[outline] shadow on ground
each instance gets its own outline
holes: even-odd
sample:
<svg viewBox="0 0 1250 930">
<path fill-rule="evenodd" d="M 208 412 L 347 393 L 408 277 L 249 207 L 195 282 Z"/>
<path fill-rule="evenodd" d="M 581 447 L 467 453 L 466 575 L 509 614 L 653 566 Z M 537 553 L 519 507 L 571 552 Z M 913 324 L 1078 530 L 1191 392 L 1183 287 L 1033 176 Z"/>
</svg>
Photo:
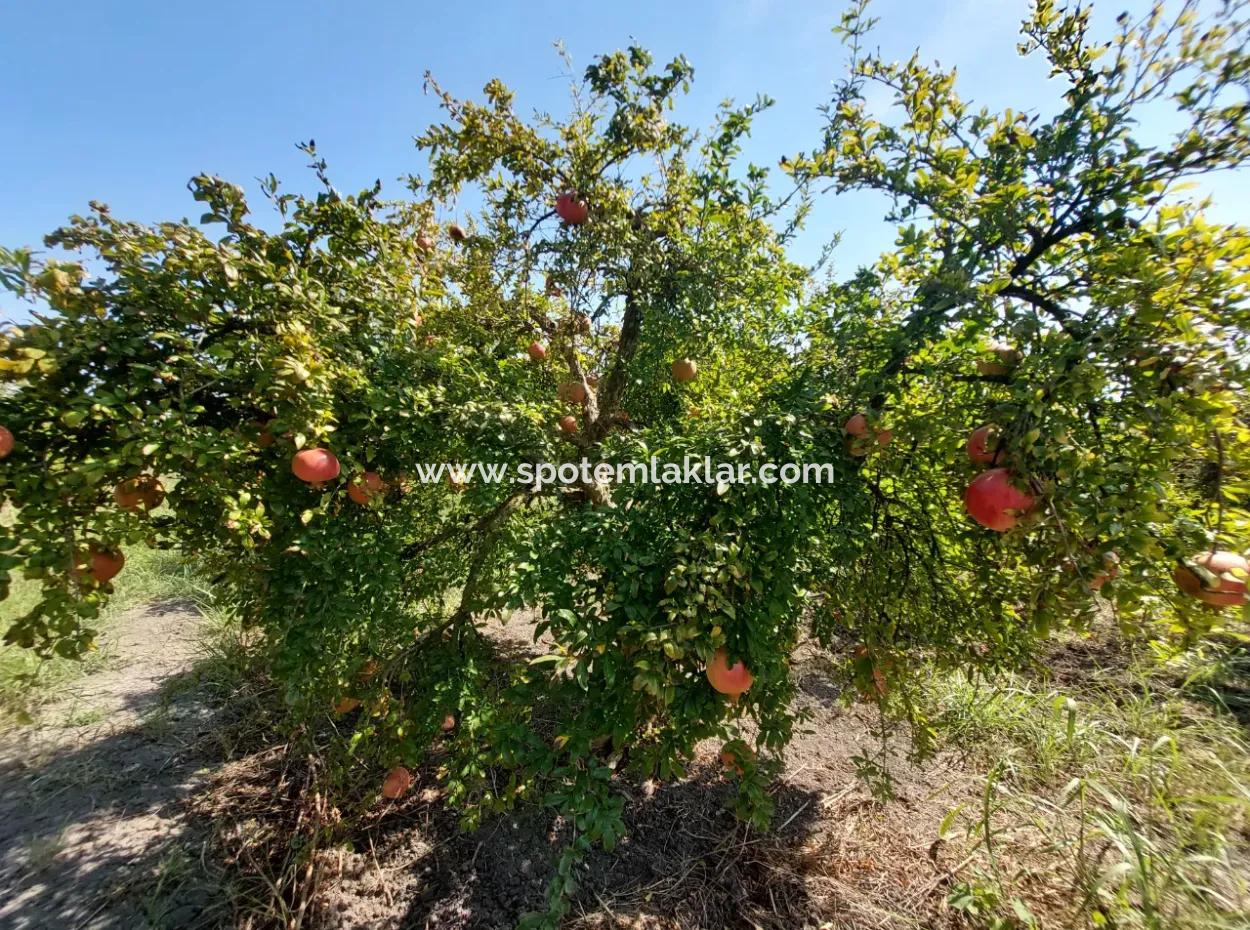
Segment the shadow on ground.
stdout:
<svg viewBox="0 0 1250 930">
<path fill-rule="evenodd" d="M 213 714 L 199 689 L 189 685 L 169 686 L 190 667 L 200 614 L 188 602 L 170 602 L 136 611 L 119 622 L 119 643 L 114 644 L 117 660 L 100 672 L 74 684 L 72 692 L 44 712 L 40 725 L 0 732 L 0 886 L 7 892 L 0 902 L 0 926 L 15 930 L 55 928 L 189 928 L 221 925 L 224 896 L 215 881 L 205 877 L 201 862 L 204 837 L 182 817 L 182 802 L 202 785 L 202 767 L 212 760 L 201 739 L 213 724 Z"/>
</svg>

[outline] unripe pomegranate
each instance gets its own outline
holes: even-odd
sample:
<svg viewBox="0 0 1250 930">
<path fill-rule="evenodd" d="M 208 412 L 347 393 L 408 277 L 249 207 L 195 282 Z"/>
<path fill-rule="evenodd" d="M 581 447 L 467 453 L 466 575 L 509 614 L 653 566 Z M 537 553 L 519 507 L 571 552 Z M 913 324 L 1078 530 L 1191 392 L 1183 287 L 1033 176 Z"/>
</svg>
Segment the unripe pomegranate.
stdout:
<svg viewBox="0 0 1250 930">
<path fill-rule="evenodd" d="M 1014 486 L 1012 473 L 1007 468 L 994 468 L 981 473 L 969 485 L 965 494 L 965 506 L 969 514 L 979 523 L 989 529 L 1002 533 L 1015 526 L 1019 518 L 1032 510 L 1036 502 L 1031 494 Z"/>
<path fill-rule="evenodd" d="M 736 700 L 739 696 L 749 690 L 753 682 L 753 677 L 741 659 L 730 667 L 728 663 L 728 651 L 722 647 L 716 651 L 706 670 L 706 677 L 715 690 Z"/>
<path fill-rule="evenodd" d="M 332 480 L 340 474 L 340 464 L 336 457 L 331 451 L 321 448 L 309 448 L 297 452 L 292 459 L 292 471 L 299 479 L 309 483 L 316 483 Z"/>
<path fill-rule="evenodd" d="M 575 192 L 565 192 L 558 196 L 555 203 L 556 214 L 568 225 L 580 225 L 588 220 L 589 208 L 585 200 L 579 198 Z"/>
</svg>

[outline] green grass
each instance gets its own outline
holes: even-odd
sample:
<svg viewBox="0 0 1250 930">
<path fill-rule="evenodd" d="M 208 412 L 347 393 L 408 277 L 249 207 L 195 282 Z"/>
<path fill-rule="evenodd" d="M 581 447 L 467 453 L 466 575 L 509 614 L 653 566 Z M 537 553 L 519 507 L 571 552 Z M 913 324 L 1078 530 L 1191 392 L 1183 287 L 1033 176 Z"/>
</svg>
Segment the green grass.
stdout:
<svg viewBox="0 0 1250 930">
<path fill-rule="evenodd" d="M 1058 691 L 1029 676 L 1013 676 L 990 687 L 961 675 L 932 674 L 920 689 L 929 715 L 945 724 L 949 746 L 972 757 L 986 773 L 979 798 L 952 812 L 946 825 L 948 837 L 962 825 L 973 851 L 971 870 L 953 890 L 949 901 L 977 927 L 1110 927 L 1155 930 L 1204 930 L 1250 926 L 1250 736 L 1244 723 L 1201 691 L 1244 665 L 1209 649 L 1163 662 L 1147 653 L 1108 675 L 1090 676 Z"/>
<path fill-rule="evenodd" d="M 59 687 L 80 676 L 101 667 L 108 660 L 107 645 L 79 661 L 58 658 L 42 659 L 31 650 L 0 644 L 0 717 L 24 717 L 40 704 L 55 697 Z M 205 588 L 178 553 L 135 547 L 128 551 L 125 568 L 114 581 L 115 593 L 94 627 L 105 633 L 120 614 L 144 603 L 179 597 L 203 598 Z M 26 614 L 39 601 L 41 585 L 36 581 L 15 579 L 8 598 L 0 603 L 0 633 L 6 631 L 14 620 Z"/>
</svg>

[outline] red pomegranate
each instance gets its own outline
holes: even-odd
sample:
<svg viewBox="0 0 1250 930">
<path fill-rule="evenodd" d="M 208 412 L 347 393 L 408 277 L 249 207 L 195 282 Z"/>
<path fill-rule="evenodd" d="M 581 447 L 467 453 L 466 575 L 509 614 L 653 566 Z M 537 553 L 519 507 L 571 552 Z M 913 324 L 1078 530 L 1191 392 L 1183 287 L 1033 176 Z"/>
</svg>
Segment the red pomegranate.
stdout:
<svg viewBox="0 0 1250 930">
<path fill-rule="evenodd" d="M 672 373 L 674 380 L 680 383 L 687 383 L 692 381 L 696 378 L 698 371 L 696 362 L 690 359 L 684 358 L 673 362 L 672 367 Z"/>
<path fill-rule="evenodd" d="M 455 728 L 457 723 L 457 720 L 454 714 L 448 713 L 444 718 L 441 725 L 442 732 L 449 732 Z"/>
<path fill-rule="evenodd" d="M 559 399 L 567 403 L 579 404 L 585 401 L 587 394 L 586 388 L 584 384 L 580 382 L 571 381 L 562 383 L 558 388 L 557 394 Z"/>
<path fill-rule="evenodd" d="M 292 471 L 299 479 L 309 483 L 325 482 L 336 478 L 340 473 L 340 464 L 336 457 L 331 451 L 321 448 L 309 448 L 297 452 L 292 460 Z"/>
<path fill-rule="evenodd" d="M 382 790 L 383 797 L 389 799 L 397 799 L 403 796 L 412 786 L 414 782 L 414 776 L 404 766 L 396 766 L 389 770 L 384 780 Z"/>
<path fill-rule="evenodd" d="M 707 666 L 706 677 L 715 690 L 736 700 L 739 696 L 749 690 L 753 682 L 753 677 L 741 659 L 730 667 L 728 663 L 728 651 L 722 647 L 715 654 Z"/>
<path fill-rule="evenodd" d="M 94 543 L 88 547 L 87 561 L 90 577 L 100 584 L 106 583 L 117 575 L 123 569 L 125 562 L 124 554 L 120 551 L 111 551 L 98 548 Z M 81 571 L 78 567 L 72 572 L 76 578 L 81 578 Z"/>
<path fill-rule="evenodd" d="M 416 238 L 416 244 L 421 251 L 428 254 L 433 251 L 435 244 L 433 237 L 427 232 L 422 232 Z"/>
<path fill-rule="evenodd" d="M 754 760 L 755 754 L 749 747 L 744 751 L 735 752 L 727 746 L 720 751 L 720 760 L 726 772 L 740 776 L 744 774 L 744 769 L 741 763 L 745 760 Z"/>
<path fill-rule="evenodd" d="M 149 475 L 141 475 L 121 482 L 114 488 L 114 499 L 122 509 L 134 512 L 155 509 L 163 502 L 165 494 L 164 488 L 158 479 Z"/>
<path fill-rule="evenodd" d="M 870 429 L 868 418 L 864 413 L 856 413 L 844 424 L 844 435 L 847 440 L 846 447 L 851 456 L 860 457 L 867 455 L 873 449 L 873 443 L 869 435 Z M 878 429 L 875 433 L 876 445 L 882 447 L 889 444 L 892 439 L 892 430 Z"/>
<path fill-rule="evenodd" d="M 1117 552 L 1109 551 L 1103 555 L 1103 568 L 1090 581 L 1090 588 L 1094 591 L 1099 591 L 1108 582 L 1118 577 L 1120 560 Z"/>
<path fill-rule="evenodd" d="M 1001 452 L 997 427 L 991 424 L 987 424 L 978 428 L 970 435 L 966 445 L 966 451 L 972 462 L 979 464 L 993 464 Z"/>
<path fill-rule="evenodd" d="M 543 344 L 537 341 L 533 341 L 527 348 L 527 352 L 530 358 L 536 362 L 542 362 L 546 357 L 547 351 Z"/>
<path fill-rule="evenodd" d="M 1002 377 L 1011 374 L 1023 359 L 1023 353 L 1018 349 L 1003 342 L 993 342 L 988 347 L 988 351 L 995 357 L 994 361 L 982 359 L 976 361 L 976 366 L 979 373 L 985 376 Z"/>
<path fill-rule="evenodd" d="M 567 434 L 572 434 L 577 433 L 579 428 L 576 418 L 572 414 L 562 418 L 559 422 L 559 429 Z"/>
<path fill-rule="evenodd" d="M 993 468 L 981 473 L 969 485 L 965 494 L 965 505 L 968 513 L 980 524 L 997 532 L 1003 532 L 1015 526 L 1019 518 L 1032 510 L 1036 502 L 1032 494 L 1018 488 L 1013 482 L 1013 475 L 1008 468 Z"/>
<path fill-rule="evenodd" d="M 1178 565 L 1173 574 L 1174 579 L 1182 591 L 1209 606 L 1220 609 L 1231 606 L 1239 606 L 1246 601 L 1247 579 L 1250 574 L 1250 564 L 1241 554 L 1222 550 L 1214 552 L 1204 552 L 1191 557 L 1188 562 Z M 1214 577 L 1214 582 L 1210 583 L 1188 563 L 1206 570 Z"/>
<path fill-rule="evenodd" d="M 555 210 L 557 214 L 567 225 L 580 225 L 588 220 L 589 208 L 585 200 L 579 198 L 575 192 L 565 192 L 558 196 L 555 203 Z"/>
<path fill-rule="evenodd" d="M 0 425 L 0 460 L 7 458 L 13 450 L 15 442 L 14 436 L 10 430 L 6 427 Z"/>
<path fill-rule="evenodd" d="M 461 243 L 467 239 L 467 235 L 464 229 L 459 224 L 453 223 L 448 226 L 448 235 L 454 242 Z"/>
<path fill-rule="evenodd" d="M 383 495 L 386 489 L 386 484 L 376 472 L 370 471 L 365 471 L 349 483 L 347 492 L 350 499 L 359 505 L 366 506 Z"/>
</svg>

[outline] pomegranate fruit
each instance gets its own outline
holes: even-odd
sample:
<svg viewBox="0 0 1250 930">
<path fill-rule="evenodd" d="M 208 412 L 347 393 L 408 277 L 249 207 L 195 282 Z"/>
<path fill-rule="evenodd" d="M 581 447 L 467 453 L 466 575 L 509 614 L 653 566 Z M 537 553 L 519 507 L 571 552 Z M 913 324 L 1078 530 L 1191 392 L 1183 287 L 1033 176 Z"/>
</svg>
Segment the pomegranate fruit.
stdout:
<svg viewBox="0 0 1250 930">
<path fill-rule="evenodd" d="M 559 429 L 567 434 L 572 434 L 577 433 L 579 428 L 576 418 L 572 414 L 562 418 L 559 422 Z"/>
<path fill-rule="evenodd" d="M 1250 574 L 1250 564 L 1241 554 L 1221 550 L 1214 552 L 1204 552 L 1196 555 L 1176 567 L 1173 574 L 1175 582 L 1187 594 L 1196 598 L 1208 606 L 1219 609 L 1231 606 L 1239 606 L 1246 602 L 1247 579 Z M 1215 578 L 1210 582 L 1192 566 L 1204 569 Z"/>
<path fill-rule="evenodd" d="M 672 373 L 674 380 L 680 383 L 687 383 L 692 381 L 696 378 L 698 371 L 696 362 L 690 359 L 685 358 L 672 362 Z"/>
<path fill-rule="evenodd" d="M 165 491 L 159 480 L 149 475 L 141 475 L 121 482 L 114 488 L 114 499 L 122 509 L 134 512 L 141 510 L 151 510 L 159 506 L 164 501 Z"/>
<path fill-rule="evenodd" d="M 383 782 L 382 793 L 383 797 L 392 800 L 400 798 L 409 791 L 415 781 L 413 775 L 404 766 L 396 766 L 389 770 Z"/>
<path fill-rule="evenodd" d="M 580 225 L 588 220 L 589 212 L 589 207 L 585 200 L 579 198 L 575 192 L 565 192 L 558 196 L 555 203 L 555 210 L 560 219 L 569 225 Z"/>
<path fill-rule="evenodd" d="M 454 242 L 461 243 L 467 239 L 467 235 L 464 229 L 456 223 L 453 223 L 448 226 L 448 235 Z"/>
<path fill-rule="evenodd" d="M 892 430 L 884 429 L 878 429 L 870 436 L 871 430 L 867 416 L 863 412 L 854 414 L 846 423 L 843 430 L 846 440 L 846 446 L 848 453 L 855 457 L 862 457 L 868 454 L 875 446 L 882 447 L 889 444 L 893 434 Z"/>
<path fill-rule="evenodd" d="M 978 428 L 970 435 L 966 445 L 966 450 L 969 457 L 974 463 L 983 464 L 993 464 L 1001 452 L 997 427 L 991 424 L 987 424 Z"/>
<path fill-rule="evenodd" d="M 742 694 L 749 690 L 753 682 L 753 677 L 743 661 L 739 660 L 731 666 L 728 661 L 729 657 L 726 649 L 722 647 L 717 650 L 706 669 L 706 677 L 715 690 L 736 700 Z"/>
<path fill-rule="evenodd" d="M 336 457 L 331 451 L 321 448 L 311 448 L 302 450 L 296 453 L 292 460 L 292 470 L 296 477 L 308 483 L 314 483 L 328 481 L 337 477 L 340 472 L 340 464 Z"/>
<path fill-rule="evenodd" d="M 454 714 L 448 713 L 444 718 L 441 725 L 442 732 L 449 732 L 455 728 L 457 723 L 457 720 Z"/>
<path fill-rule="evenodd" d="M 435 244 L 433 237 L 428 232 L 422 232 L 416 238 L 416 243 L 419 249 L 427 254 L 433 251 Z"/>
<path fill-rule="evenodd" d="M 536 362 L 541 362 L 546 358 L 547 350 L 539 341 L 533 341 L 527 348 L 527 352 L 530 358 Z"/>
<path fill-rule="evenodd" d="M 1031 511 L 1037 502 L 1031 494 L 1015 486 L 1012 473 L 1006 468 L 993 468 L 981 473 L 969 485 L 965 494 L 965 506 L 968 513 L 981 525 L 997 532 L 1005 532 L 1016 525 L 1020 517 Z"/>
<path fill-rule="evenodd" d="M 126 561 L 123 552 L 104 550 L 93 544 L 88 548 L 87 563 L 89 568 L 88 575 L 98 583 L 103 584 L 115 577 L 122 569 Z M 76 568 L 74 573 L 76 577 L 80 577 L 80 570 Z"/>
<path fill-rule="evenodd" d="M 6 427 L 0 425 L 0 460 L 7 458 L 13 450 L 15 442 L 14 434 Z"/>
<path fill-rule="evenodd" d="M 349 483 L 347 492 L 350 499 L 359 505 L 367 506 L 373 501 L 381 498 L 386 489 L 386 484 L 376 472 L 366 470 Z"/>
<path fill-rule="evenodd" d="M 562 383 L 559 387 L 557 393 L 559 399 L 567 403 L 579 404 L 585 401 L 587 394 L 586 388 L 584 384 L 580 382 L 571 381 Z"/>
</svg>

